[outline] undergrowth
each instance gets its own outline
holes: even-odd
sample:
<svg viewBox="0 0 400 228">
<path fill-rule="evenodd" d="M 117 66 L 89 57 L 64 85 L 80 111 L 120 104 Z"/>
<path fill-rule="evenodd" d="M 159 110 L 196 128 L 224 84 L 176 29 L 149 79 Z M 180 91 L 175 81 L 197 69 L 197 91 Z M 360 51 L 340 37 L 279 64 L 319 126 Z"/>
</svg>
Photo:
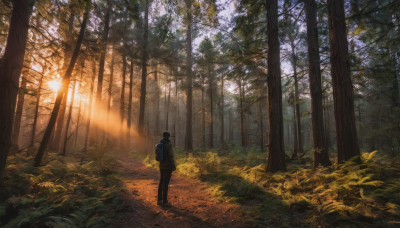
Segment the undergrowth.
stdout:
<svg viewBox="0 0 400 228">
<path fill-rule="evenodd" d="M 18 155 L 10 156 L 8 160 L 6 180 L 0 190 L 0 227 L 105 227 L 116 218 L 120 213 L 128 209 L 120 197 L 121 187 L 119 178 L 114 171 L 116 160 L 102 156 L 93 157 L 90 161 L 86 161 L 81 164 L 81 160 L 70 157 L 64 157 L 55 154 L 49 153 L 47 157 L 47 164 L 38 168 L 32 168 L 32 158 Z"/>
<path fill-rule="evenodd" d="M 265 154 L 254 150 L 245 151 L 233 146 L 227 150 L 196 151 L 192 153 L 187 153 L 179 149 L 175 151 L 178 172 L 183 175 L 200 179 L 211 184 L 211 191 L 222 201 L 235 202 L 250 210 L 246 217 L 255 225 L 262 226 L 297 227 L 303 226 L 324 227 L 395 227 L 400 225 L 400 168 L 399 164 L 375 152 L 361 154 L 361 164 L 352 159 L 344 164 L 313 170 L 311 159 L 307 158 L 288 162 L 288 171 L 271 174 L 266 174 L 266 161 Z M 157 163 L 152 154 L 143 159 L 148 166 L 157 167 Z"/>
</svg>

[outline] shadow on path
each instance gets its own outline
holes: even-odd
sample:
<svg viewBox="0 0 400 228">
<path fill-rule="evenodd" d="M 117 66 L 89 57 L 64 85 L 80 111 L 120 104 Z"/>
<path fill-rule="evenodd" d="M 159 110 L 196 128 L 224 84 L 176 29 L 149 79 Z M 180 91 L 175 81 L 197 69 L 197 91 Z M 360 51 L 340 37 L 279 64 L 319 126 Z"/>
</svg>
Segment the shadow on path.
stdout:
<svg viewBox="0 0 400 228">
<path fill-rule="evenodd" d="M 207 189 L 210 189 L 208 185 L 200 181 L 187 178 L 174 173 L 170 182 L 169 200 L 173 206 L 169 208 L 163 208 L 155 204 L 159 177 L 159 171 L 153 168 L 147 167 L 140 162 L 130 157 L 127 156 L 118 158 L 121 165 L 118 168 L 124 187 L 128 190 L 123 195 L 132 210 L 121 218 L 122 219 L 110 227 L 192 227 L 249 227 L 249 225 L 244 223 L 242 211 L 237 204 L 223 203 L 215 199 Z"/>
</svg>

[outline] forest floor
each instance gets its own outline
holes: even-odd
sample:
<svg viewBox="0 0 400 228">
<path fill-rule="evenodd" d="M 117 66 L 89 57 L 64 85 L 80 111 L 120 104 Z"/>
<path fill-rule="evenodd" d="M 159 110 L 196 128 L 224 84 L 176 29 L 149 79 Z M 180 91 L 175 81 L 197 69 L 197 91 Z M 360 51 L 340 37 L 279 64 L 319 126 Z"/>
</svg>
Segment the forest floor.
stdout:
<svg viewBox="0 0 400 228">
<path fill-rule="evenodd" d="M 159 171 L 154 168 L 146 166 L 139 160 L 125 154 L 117 157 L 119 164 L 118 171 L 121 175 L 121 180 L 124 186 L 129 191 L 125 193 L 124 197 L 133 210 L 124 216 L 118 221 L 110 227 L 213 227 L 245 227 L 250 225 L 244 223 L 243 214 L 242 210 L 235 204 L 219 201 L 208 191 L 209 187 L 207 184 L 195 179 L 188 178 L 174 172 L 169 186 L 169 197 L 172 207 L 164 208 L 156 204 L 157 191 L 159 178 Z"/>
<path fill-rule="evenodd" d="M 271 174 L 265 172 L 265 153 L 255 150 L 244 150 L 233 145 L 227 150 L 218 149 L 188 153 L 178 148 L 174 150 L 177 167 L 170 184 L 169 199 L 173 206 L 168 208 L 163 208 L 156 205 L 156 199 L 159 176 L 158 165 L 153 154 L 146 154 L 133 151 L 124 154 L 116 150 L 109 150 L 106 156 L 103 150 L 92 148 L 86 160 L 82 162 L 82 154 L 78 153 L 64 157 L 54 153 L 48 153 L 42 167 L 32 168 L 33 157 L 22 154 L 16 154 L 9 157 L 4 187 L 0 189 L 0 227 L 10 228 L 29 227 L 189 227 L 400 227 L 400 157 L 390 158 L 376 151 L 369 153 L 362 153 L 360 163 L 353 159 L 343 164 L 325 168 L 312 169 L 312 161 L 309 157 L 296 160 L 287 160 L 287 170 Z"/>
<path fill-rule="evenodd" d="M 400 174 L 397 161 L 381 155 L 377 155 L 377 151 L 362 154 L 361 158 L 363 162 L 361 164 L 350 161 L 342 165 L 314 170 L 311 167 L 312 163 L 310 157 L 288 162 L 288 171 L 271 174 L 265 173 L 265 154 L 257 151 L 246 151 L 233 147 L 228 150 L 196 151 L 190 154 L 178 149 L 174 152 L 178 170 L 173 175 L 170 185 L 169 199 L 173 206 L 169 208 L 163 208 L 156 205 L 156 199 L 159 176 L 158 165 L 153 156 L 134 152 L 116 157 L 119 163 L 118 172 L 125 191 L 124 198 L 133 209 L 110 227 L 345 227 L 397 227 L 400 223 Z"/>
</svg>

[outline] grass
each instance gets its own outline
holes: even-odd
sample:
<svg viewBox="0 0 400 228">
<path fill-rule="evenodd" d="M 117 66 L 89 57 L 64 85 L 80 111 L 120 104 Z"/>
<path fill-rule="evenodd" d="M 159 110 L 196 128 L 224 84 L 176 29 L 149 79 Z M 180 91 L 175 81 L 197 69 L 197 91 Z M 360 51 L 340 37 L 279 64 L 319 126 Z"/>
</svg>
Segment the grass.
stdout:
<svg viewBox="0 0 400 228">
<path fill-rule="evenodd" d="M 210 183 L 210 190 L 221 200 L 240 204 L 244 209 L 249 211 L 246 217 L 253 226 L 306 227 L 395 227 L 400 225 L 400 167 L 398 161 L 391 160 L 377 152 L 363 153 L 361 157 L 362 163 L 356 163 L 353 159 L 342 165 L 333 164 L 334 166 L 327 168 L 312 169 L 312 160 L 308 158 L 288 162 L 288 171 L 269 174 L 265 172 L 266 159 L 265 154 L 251 149 L 246 152 L 232 145 L 228 150 L 195 151 L 189 154 L 180 149 L 175 150 L 177 170 L 180 174 Z M 152 155 L 141 156 L 146 165 L 154 167 L 158 165 Z"/>
<path fill-rule="evenodd" d="M 105 227 L 118 217 L 121 212 L 129 209 L 119 196 L 122 190 L 118 175 L 113 171 L 116 164 L 115 160 L 104 156 L 88 157 L 88 161 L 82 164 L 78 156 L 63 157 L 49 152 L 44 166 L 37 168 L 32 167 L 32 158 L 19 155 L 10 156 L 7 166 L 7 174 L 4 187 L 0 188 L 0 227 Z"/>
</svg>

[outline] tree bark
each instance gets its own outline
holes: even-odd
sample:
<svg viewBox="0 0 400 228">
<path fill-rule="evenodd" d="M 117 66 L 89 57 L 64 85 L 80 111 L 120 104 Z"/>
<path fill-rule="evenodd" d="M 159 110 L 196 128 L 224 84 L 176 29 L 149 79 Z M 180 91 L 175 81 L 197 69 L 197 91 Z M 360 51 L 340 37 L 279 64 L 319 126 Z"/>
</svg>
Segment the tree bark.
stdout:
<svg viewBox="0 0 400 228">
<path fill-rule="evenodd" d="M 89 108 L 87 118 L 86 130 L 85 134 L 84 151 L 86 154 L 87 150 L 87 149 L 90 132 L 91 124 L 92 111 L 93 105 L 94 87 L 96 72 L 96 61 L 94 60 L 92 64 L 92 74 L 90 91 L 89 106 Z"/>
<path fill-rule="evenodd" d="M 209 137 L 209 144 L 210 148 L 213 148 L 214 146 L 214 139 L 213 141 L 214 135 L 214 104 L 213 106 L 214 101 L 213 88 L 213 78 L 211 74 L 211 70 L 209 66 L 208 69 L 208 73 L 209 89 L 210 107 L 210 118 Z"/>
<path fill-rule="evenodd" d="M 244 95 L 244 91 L 242 87 L 242 80 L 240 77 L 238 81 L 239 93 L 239 103 L 240 121 L 240 127 L 241 145 L 242 147 L 246 147 L 245 126 L 244 125 L 244 112 L 243 103 Z"/>
<path fill-rule="evenodd" d="M 13 6 L 6 47 L 0 66 L 0 127 L 0 184 L 2 183 L 8 154 L 10 149 L 11 143 L 12 126 L 19 84 L 19 80 L 23 64 L 24 59 L 29 26 L 29 19 L 34 1 L 18 0 L 13 1 Z"/>
<path fill-rule="evenodd" d="M 303 140 L 301 126 L 301 121 L 300 104 L 298 84 L 297 63 L 297 57 L 295 51 L 295 47 L 294 38 L 290 37 L 290 42 L 292 54 L 292 62 L 294 81 L 295 92 L 294 94 L 295 114 L 295 119 L 297 134 L 298 151 L 301 155 L 302 154 L 304 153 L 303 146 Z"/>
<path fill-rule="evenodd" d="M 123 148 L 124 148 L 124 143 L 123 130 L 125 115 L 125 93 L 126 75 L 126 70 L 127 66 L 126 55 L 124 52 L 122 55 L 122 74 L 121 89 L 120 108 L 120 117 L 121 121 L 120 126 L 120 134 L 121 132 L 120 139 L 120 147 Z"/>
<path fill-rule="evenodd" d="M 18 150 L 19 139 L 21 122 L 23 110 L 24 100 L 28 74 L 28 70 L 27 68 L 23 74 L 20 88 L 19 89 L 17 106 L 15 116 L 14 124 L 13 128 L 12 141 L 13 146 Z"/>
<path fill-rule="evenodd" d="M 155 111 L 156 117 L 155 115 L 156 121 L 156 135 L 160 134 L 159 130 L 160 128 L 160 108 L 159 110 L 160 104 L 160 88 L 158 75 L 157 68 L 156 66 L 154 75 L 156 83 L 156 113 Z"/>
<path fill-rule="evenodd" d="M 353 90 L 350 72 L 350 68 L 348 52 L 348 44 L 347 39 L 344 6 L 344 0 L 328 0 L 328 16 L 330 39 L 331 67 L 333 91 L 334 103 L 334 109 L 336 124 L 337 143 L 338 155 L 338 162 L 341 163 L 351 158 L 360 154 L 355 122 L 354 104 L 353 95 Z"/>
<path fill-rule="evenodd" d="M 59 151 L 61 148 L 61 142 L 62 132 L 64 124 L 64 121 L 67 104 L 68 96 L 68 91 L 67 91 L 63 98 L 56 123 L 54 133 L 54 138 L 50 141 L 49 146 L 51 149 Z M 72 5 L 70 0 L 70 4 L 71 14 L 69 20 L 68 27 L 68 31 L 63 31 L 66 33 L 64 34 L 65 48 L 64 59 L 63 70 L 66 70 L 68 66 L 67 59 L 71 58 L 72 52 L 72 44 L 73 40 L 71 39 L 70 34 L 72 34 L 73 30 L 73 26 L 75 19 L 75 14 L 73 10 L 72 9 Z"/>
<path fill-rule="evenodd" d="M 129 92 L 129 96 L 128 101 L 129 99 L 128 105 L 128 109 L 127 126 L 128 130 L 127 135 L 127 139 L 128 147 L 130 146 L 129 142 L 130 142 L 131 122 L 132 110 L 132 96 L 133 90 L 132 92 L 133 84 L 133 59 L 131 56 L 130 61 L 130 75 Z"/>
<path fill-rule="evenodd" d="M 296 106 L 294 102 L 293 105 L 293 117 L 294 121 L 293 126 L 294 131 L 293 132 L 293 152 L 291 158 L 292 159 L 296 159 L 298 155 L 299 150 L 298 135 L 297 123 L 296 116 Z"/>
<path fill-rule="evenodd" d="M 80 96 L 79 103 L 79 104 L 77 116 L 77 120 L 75 130 L 75 134 L 74 145 L 76 148 L 78 136 L 79 132 L 79 128 L 81 112 L 82 99 Z M 83 79 L 83 75 L 85 66 L 85 59 L 82 58 L 81 63 L 80 75 L 79 88 L 81 88 Z"/>
<path fill-rule="evenodd" d="M 111 0 L 107 0 L 107 10 L 105 16 L 104 23 L 104 27 L 102 36 L 101 45 L 99 64 L 98 78 L 97 83 L 97 87 L 95 103 L 95 108 L 98 109 L 101 107 L 102 92 L 103 86 L 104 71 L 105 65 L 106 52 L 107 52 L 108 37 L 110 26 L 110 22 L 112 7 Z M 93 125 L 94 129 L 93 130 L 93 138 L 96 142 L 97 140 L 99 131 L 97 127 L 97 125 Z"/>
<path fill-rule="evenodd" d="M 268 66 L 268 76 L 267 83 L 268 81 L 269 119 L 269 152 L 267 170 L 269 172 L 273 172 L 281 170 L 286 170 L 285 158 L 284 139 L 283 125 L 282 102 L 281 74 L 280 65 L 280 47 L 278 33 L 278 0 L 267 0 L 267 25 L 268 47 L 268 58 L 267 62 Z"/>
<path fill-rule="evenodd" d="M 166 109 L 166 131 L 169 131 L 169 115 L 170 105 L 171 89 L 171 80 L 169 81 L 168 92 L 168 97 Z"/>
<path fill-rule="evenodd" d="M 80 98 L 78 110 L 77 119 L 75 130 L 75 135 L 74 144 L 75 148 L 77 146 L 77 142 L 79 133 L 80 119 L 81 115 L 82 101 Z"/>
<path fill-rule="evenodd" d="M 67 146 L 68 138 L 69 138 L 68 135 L 69 128 L 72 115 L 73 108 L 75 96 L 76 83 L 78 83 L 75 81 L 73 88 L 71 97 L 70 106 L 67 119 L 65 133 L 63 144 L 62 151 L 61 155 L 64 156 L 66 155 Z"/>
<path fill-rule="evenodd" d="M 186 127 L 185 146 L 185 150 L 189 151 L 193 151 L 193 147 L 192 124 L 192 98 L 193 94 L 192 81 L 192 0 L 186 1 L 187 15 L 187 21 L 186 44 L 186 48 L 187 56 L 186 60 L 187 80 L 186 86 L 187 91 L 186 102 Z"/>
<path fill-rule="evenodd" d="M 229 123 L 228 121 L 229 125 L 229 141 L 232 141 L 233 139 L 233 123 L 232 125 L 233 121 L 232 112 L 233 111 L 229 110 Z"/>
<path fill-rule="evenodd" d="M 225 108 L 224 101 L 224 77 L 225 76 L 221 75 L 221 98 L 220 115 L 220 120 L 221 124 L 220 135 L 222 148 L 224 149 L 226 148 L 225 141 L 225 131 L 224 114 L 224 106 Z"/>
<path fill-rule="evenodd" d="M 116 44 L 113 44 L 112 48 L 112 52 L 110 68 L 110 74 L 108 90 L 107 110 L 107 128 L 108 130 L 111 126 L 112 127 L 110 123 L 110 116 L 111 106 L 112 94 L 112 90 L 114 74 L 114 63 L 115 53 L 114 45 Z"/>
<path fill-rule="evenodd" d="M 142 54 L 142 72 L 141 89 L 140 102 L 138 128 L 139 126 L 139 133 L 143 138 L 144 134 L 144 127 L 145 111 L 146 95 L 147 73 L 147 63 L 148 55 L 147 51 L 148 41 L 148 18 L 149 4 L 149 0 L 146 0 L 145 8 L 144 25 L 143 45 Z"/>
<path fill-rule="evenodd" d="M 175 100 L 176 104 L 175 104 L 174 121 L 174 139 L 173 137 L 174 142 L 174 146 L 178 145 L 177 144 L 177 133 L 176 129 L 178 124 L 179 114 L 179 102 L 178 85 L 178 76 L 175 76 Z"/>
<path fill-rule="evenodd" d="M 325 120 L 324 121 L 325 125 L 324 126 L 325 131 L 326 147 L 328 151 L 332 144 L 331 142 L 330 129 L 330 117 L 329 106 L 329 102 L 328 98 L 323 98 L 323 102 L 326 103 L 322 105 L 324 105 L 324 116 Z"/>
<path fill-rule="evenodd" d="M 43 70 L 43 73 L 42 73 L 38 83 L 38 91 L 36 97 L 36 102 L 35 107 L 34 116 L 31 133 L 31 139 L 30 144 L 33 145 L 34 145 L 35 140 L 37 123 L 39 110 L 39 106 L 40 102 L 41 92 L 43 81 L 44 74 L 45 70 Z"/>
<path fill-rule="evenodd" d="M 206 147 L 206 140 L 205 123 L 205 105 L 204 98 L 205 82 L 205 78 L 203 74 L 202 79 L 201 97 L 202 120 L 201 130 L 202 132 L 202 146 L 204 150 Z"/>
<path fill-rule="evenodd" d="M 308 52 L 309 77 L 311 100 L 312 129 L 313 141 L 314 167 L 315 169 L 319 165 L 328 166 L 332 164 L 329 159 L 328 148 L 325 132 L 324 125 L 322 94 L 322 88 L 320 64 L 317 21 L 316 16 L 316 10 L 317 8 L 315 0 L 306 0 L 305 3 L 306 16 L 307 30 Z"/>
<path fill-rule="evenodd" d="M 81 113 L 82 101 L 82 97 L 80 97 L 79 101 L 79 105 L 78 110 L 77 119 L 75 131 L 75 136 L 74 145 L 76 148 L 77 144 L 77 141 L 79 133 L 79 129 Z M 81 65 L 81 75 L 80 79 L 79 88 L 83 87 L 82 86 L 83 72 L 84 72 L 85 64 L 85 59 L 82 58 Z"/>
<path fill-rule="evenodd" d="M 263 99 L 259 99 L 261 100 L 258 102 L 259 125 L 259 129 L 260 133 L 259 140 L 260 148 L 261 152 L 264 152 L 265 148 L 264 147 L 264 128 L 263 111 L 262 109 L 263 105 Z M 263 94 L 262 89 L 261 88 L 261 92 L 260 94 L 262 98 Z"/>
<path fill-rule="evenodd" d="M 88 1 L 84 15 L 75 49 L 71 58 L 69 65 L 65 74 L 62 80 L 62 86 L 57 93 L 56 101 L 53 110 L 48 124 L 40 146 L 34 160 L 34 166 L 36 167 L 40 165 L 43 156 L 52 130 L 53 130 L 63 97 L 68 91 L 68 87 L 70 82 L 70 78 L 75 64 L 77 59 L 80 52 L 81 45 L 84 37 L 84 32 L 85 32 L 90 9 L 90 1 Z"/>
</svg>

